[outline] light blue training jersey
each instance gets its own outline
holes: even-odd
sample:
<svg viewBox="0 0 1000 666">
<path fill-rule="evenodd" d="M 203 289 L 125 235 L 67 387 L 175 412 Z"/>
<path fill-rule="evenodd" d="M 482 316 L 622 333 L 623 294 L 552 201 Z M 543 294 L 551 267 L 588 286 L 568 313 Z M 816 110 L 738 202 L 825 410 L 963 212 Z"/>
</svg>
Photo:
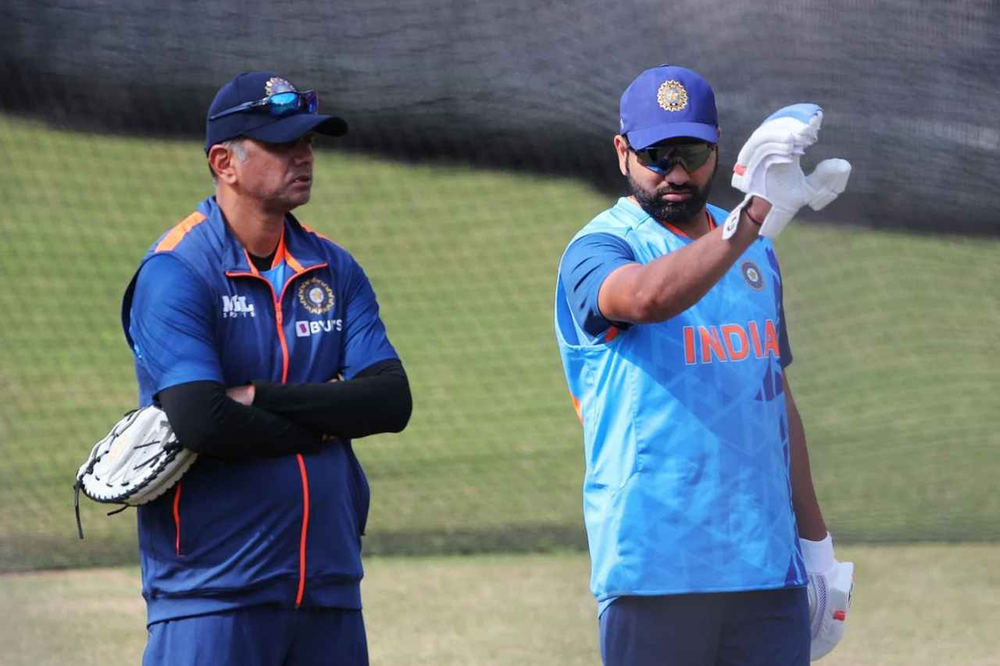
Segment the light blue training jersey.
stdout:
<svg viewBox="0 0 1000 666">
<path fill-rule="evenodd" d="M 617 596 L 736 591 L 802 586 L 807 580 L 799 548 L 791 497 L 789 442 L 779 339 L 782 326 L 780 271 L 771 241 L 762 237 L 748 248 L 725 275 L 695 306 L 664 322 L 609 329 L 604 336 L 589 335 L 575 319 L 560 274 L 555 303 L 556 336 L 570 393 L 583 425 L 585 453 L 584 514 L 592 563 L 591 589 L 602 606 Z M 588 234 L 612 234 L 628 243 L 637 262 L 645 264 L 694 241 L 656 222 L 634 203 L 624 197 L 578 232 L 573 241 Z M 727 212 L 709 205 L 714 220 L 721 225 Z"/>
</svg>

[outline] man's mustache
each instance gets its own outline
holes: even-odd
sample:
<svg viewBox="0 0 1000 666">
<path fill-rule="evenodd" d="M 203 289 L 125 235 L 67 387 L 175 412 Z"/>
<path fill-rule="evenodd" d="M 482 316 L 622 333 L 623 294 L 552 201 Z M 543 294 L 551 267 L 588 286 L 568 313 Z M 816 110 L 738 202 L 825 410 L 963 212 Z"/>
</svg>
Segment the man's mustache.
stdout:
<svg viewBox="0 0 1000 666">
<path fill-rule="evenodd" d="M 691 185 L 684 185 L 672 186 L 668 185 L 659 189 L 657 192 L 658 195 L 674 194 L 679 193 L 697 193 L 697 188 Z"/>
</svg>

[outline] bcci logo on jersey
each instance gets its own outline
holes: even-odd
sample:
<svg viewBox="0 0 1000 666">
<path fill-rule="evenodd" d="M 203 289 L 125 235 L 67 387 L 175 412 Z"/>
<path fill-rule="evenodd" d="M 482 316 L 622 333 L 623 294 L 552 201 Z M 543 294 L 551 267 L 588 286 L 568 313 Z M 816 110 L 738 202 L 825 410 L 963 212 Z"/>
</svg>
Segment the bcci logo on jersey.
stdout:
<svg viewBox="0 0 1000 666">
<path fill-rule="evenodd" d="M 248 303 L 246 297 L 237 295 L 231 296 L 223 295 L 223 318 L 250 317 L 255 317 L 255 309 L 253 303 Z"/>
</svg>

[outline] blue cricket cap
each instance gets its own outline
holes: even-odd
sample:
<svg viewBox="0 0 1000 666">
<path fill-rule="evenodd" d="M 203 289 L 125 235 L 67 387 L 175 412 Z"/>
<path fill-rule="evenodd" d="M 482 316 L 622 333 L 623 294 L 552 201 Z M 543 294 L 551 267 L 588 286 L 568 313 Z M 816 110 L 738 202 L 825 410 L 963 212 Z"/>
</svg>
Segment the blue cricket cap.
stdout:
<svg viewBox="0 0 1000 666">
<path fill-rule="evenodd" d="M 305 108 L 281 117 L 272 116 L 264 110 L 253 109 L 209 120 L 214 115 L 247 102 L 257 101 L 279 92 L 300 92 L 285 79 L 271 72 L 246 72 L 238 75 L 219 89 L 209 109 L 206 118 L 206 154 L 213 145 L 238 137 L 248 137 L 269 143 L 284 143 L 294 141 L 311 131 L 333 136 L 346 135 L 348 128 L 346 121 L 338 117 L 309 112 Z"/>
<path fill-rule="evenodd" d="M 623 93 L 620 103 L 620 134 L 624 135 L 633 149 L 642 149 L 667 139 L 679 137 L 689 137 L 717 144 L 719 137 L 718 117 L 714 93 L 708 82 L 695 72 L 682 67 L 662 65 L 644 71 L 638 75 Z"/>
</svg>

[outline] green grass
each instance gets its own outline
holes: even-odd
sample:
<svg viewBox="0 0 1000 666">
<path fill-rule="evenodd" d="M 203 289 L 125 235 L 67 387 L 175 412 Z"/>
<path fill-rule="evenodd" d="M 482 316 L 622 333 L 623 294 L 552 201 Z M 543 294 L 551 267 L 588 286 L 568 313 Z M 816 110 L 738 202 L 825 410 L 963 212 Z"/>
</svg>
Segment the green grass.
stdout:
<svg viewBox="0 0 1000 666">
<path fill-rule="evenodd" d="M 589 565 L 586 555 L 569 554 L 450 557 L 367 558 L 363 590 L 372 666 L 404 664 L 412 666 L 599 665 L 595 603 L 587 588 Z M 821 662 L 826 666 L 1000 666 L 1000 641 L 995 630 L 1000 624 L 1000 545 L 839 546 L 838 556 L 856 563 L 857 583 L 847 631 L 841 645 Z M 123 666 L 139 663 L 145 639 L 143 602 L 139 596 L 137 568 L 124 568 L 0 575 L 0 638 L 7 666 Z"/>
<path fill-rule="evenodd" d="M 322 149 L 318 155 L 313 201 L 299 212 L 301 219 L 353 252 L 375 285 L 387 327 L 411 378 L 416 410 L 404 434 L 369 438 L 356 445 L 374 487 L 368 551 L 379 553 L 538 549 L 582 544 L 582 438 L 564 385 L 552 331 L 551 313 L 555 271 L 562 249 L 577 229 L 613 202 L 578 181 L 446 166 L 401 164 Z M 795 360 L 789 375 L 807 427 L 817 490 L 839 542 L 1000 538 L 1000 497 L 990 489 L 1000 461 L 1000 317 L 998 240 L 908 235 L 797 222 L 778 239 Z M 160 233 L 187 215 L 212 187 L 198 143 L 78 134 L 0 116 L 1 278 L 0 309 L 9 316 L 0 331 L 0 507 L 0 571 L 135 561 L 134 515 L 103 516 L 103 508 L 84 500 L 85 542 L 76 540 L 70 488 L 77 467 L 92 445 L 136 398 L 131 359 L 118 325 L 120 296 L 140 256 Z"/>
</svg>

